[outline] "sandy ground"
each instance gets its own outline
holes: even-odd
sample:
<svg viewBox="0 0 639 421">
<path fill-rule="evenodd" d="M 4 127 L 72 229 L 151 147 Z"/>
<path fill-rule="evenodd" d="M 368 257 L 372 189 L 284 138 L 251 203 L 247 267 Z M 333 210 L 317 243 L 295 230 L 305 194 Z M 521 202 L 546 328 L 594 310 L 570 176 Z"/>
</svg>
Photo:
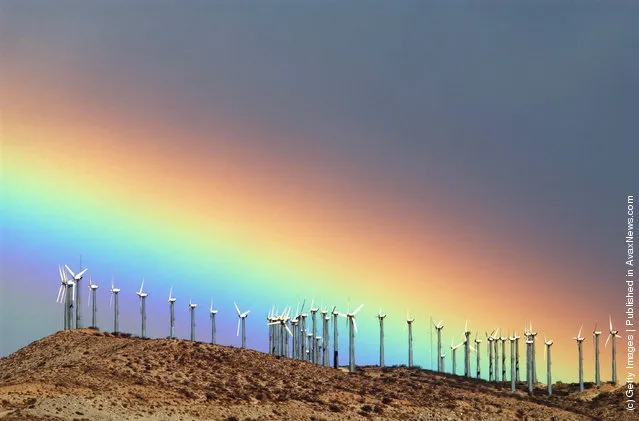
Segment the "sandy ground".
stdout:
<svg viewBox="0 0 639 421">
<path fill-rule="evenodd" d="M 554 397 L 546 397 L 542 384 L 532 397 L 523 391 L 524 385 L 515 393 L 509 392 L 509 384 L 496 384 L 407 367 L 361 367 L 354 374 L 249 350 L 180 340 L 157 339 L 149 340 L 108 334 L 86 329 L 60 332 L 33 343 L 0 361 L 0 418 L 4 420 L 346 420 L 368 419 L 395 420 L 629 420 L 638 418 L 623 409 L 622 389 L 608 384 L 579 393 L 576 385 L 556 385 Z"/>
</svg>

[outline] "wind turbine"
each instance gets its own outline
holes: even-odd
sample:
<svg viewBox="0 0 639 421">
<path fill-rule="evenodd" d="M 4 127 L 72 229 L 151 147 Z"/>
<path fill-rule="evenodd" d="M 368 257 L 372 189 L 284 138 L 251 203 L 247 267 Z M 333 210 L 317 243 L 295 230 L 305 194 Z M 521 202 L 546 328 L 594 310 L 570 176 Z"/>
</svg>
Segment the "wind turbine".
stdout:
<svg viewBox="0 0 639 421">
<path fill-rule="evenodd" d="M 514 332 L 513 334 L 508 337 L 509 342 L 510 340 L 510 360 L 511 374 L 510 372 L 511 380 L 511 390 L 513 393 L 516 389 L 516 385 L 515 364 L 515 342 L 516 340 Z"/>
<path fill-rule="evenodd" d="M 413 365 L 413 352 L 412 345 L 413 341 L 412 330 L 412 324 L 415 320 L 410 318 L 409 312 L 407 309 L 407 317 L 406 321 L 408 329 L 408 367 L 412 367 Z"/>
<path fill-rule="evenodd" d="M 169 336 L 170 340 L 175 338 L 175 333 L 174 324 L 175 320 L 174 313 L 174 307 L 176 299 L 175 297 L 172 297 L 172 287 L 171 285 L 168 300 L 170 307 L 170 332 Z"/>
<path fill-rule="evenodd" d="M 579 356 L 579 376 L 580 392 L 584 391 L 583 368 L 583 363 L 582 344 L 585 339 L 585 338 L 581 336 L 583 326 L 582 324 L 579 331 L 577 336 L 573 338 L 573 339 L 577 341 Z"/>
<path fill-rule="evenodd" d="M 452 374 L 455 375 L 456 375 L 456 349 L 460 347 L 464 342 L 459 343 L 461 344 L 455 345 L 453 344 L 453 340 L 451 337 L 451 343 L 452 363 Z"/>
<path fill-rule="evenodd" d="M 531 338 L 532 342 L 531 347 L 532 376 L 532 380 L 533 384 L 537 383 L 536 370 L 536 359 L 535 340 L 536 334 L 538 333 L 533 331 L 532 322 L 531 320 L 529 326 L 530 328 L 528 333 Z"/>
<path fill-rule="evenodd" d="M 533 341 L 533 337 L 528 330 L 525 333 L 526 338 L 527 350 L 527 379 L 528 389 L 529 393 L 533 393 L 534 386 L 533 363 L 532 356 L 533 352 L 532 349 Z"/>
<path fill-rule="evenodd" d="M 513 335 L 513 338 L 515 342 L 515 376 L 516 382 L 519 382 L 520 378 L 519 369 L 519 340 L 521 337 L 517 335 L 516 330 Z"/>
<path fill-rule="evenodd" d="M 92 324 L 90 328 L 97 329 L 97 305 L 96 296 L 98 285 L 92 283 L 91 277 L 88 286 L 90 293 L 88 299 L 88 306 L 93 302 L 92 311 Z"/>
<path fill-rule="evenodd" d="M 508 339 L 508 337 L 499 336 L 501 337 L 497 339 L 501 342 L 502 362 L 502 382 L 506 382 L 506 352 L 505 343 Z M 502 333 L 503 335 L 503 330 Z"/>
<path fill-rule="evenodd" d="M 211 298 L 210 310 L 211 328 L 211 342 L 212 344 L 216 344 L 216 328 L 215 317 L 218 311 L 219 310 L 214 310 L 212 305 L 213 301 Z"/>
<path fill-rule="evenodd" d="M 143 292 L 144 279 L 143 278 L 140 290 L 136 293 L 140 299 L 141 321 L 141 337 L 144 338 L 146 337 L 146 312 L 145 301 L 148 294 Z"/>
<path fill-rule="evenodd" d="M 197 306 L 197 304 L 192 302 L 190 298 L 189 302 L 190 318 L 191 322 L 190 335 L 190 339 L 191 341 L 195 341 L 195 309 Z"/>
<path fill-rule="evenodd" d="M 308 314 L 303 312 L 304 306 L 306 301 L 304 300 L 299 316 L 300 323 L 299 330 L 300 355 L 301 360 L 306 360 L 306 319 Z"/>
<path fill-rule="evenodd" d="M 242 335 L 242 342 L 241 348 L 244 349 L 246 348 L 246 341 L 245 320 L 246 318 L 250 312 L 250 310 L 248 310 L 244 313 L 240 312 L 239 308 L 235 302 L 234 301 L 234 305 L 237 311 L 238 315 L 238 323 L 237 332 L 236 336 L 239 336 L 240 331 L 240 327 L 241 325 Z"/>
<path fill-rule="evenodd" d="M 324 316 L 323 343 L 323 347 L 324 367 L 330 367 L 329 342 L 329 323 L 331 319 L 331 314 L 336 310 L 334 305 L 329 315 L 328 311 Z"/>
<path fill-rule="evenodd" d="M 114 333 L 118 333 L 119 331 L 119 317 L 118 298 L 118 294 L 120 291 L 120 289 L 114 287 L 114 281 L 112 276 L 111 291 L 110 289 L 111 293 L 110 306 L 111 308 L 111 304 L 114 300 Z"/>
<path fill-rule="evenodd" d="M 499 374 L 499 339 L 500 341 L 499 333 L 500 329 L 498 328 L 493 342 L 494 348 L 494 381 L 497 382 L 499 381 L 498 372 Z"/>
<path fill-rule="evenodd" d="M 546 349 L 545 357 L 547 365 L 547 384 L 548 396 L 552 395 L 552 389 L 551 366 L 551 352 L 550 348 L 553 343 L 553 341 L 548 339 L 544 337 L 544 341 Z"/>
<path fill-rule="evenodd" d="M 597 321 L 593 333 L 593 339 L 595 351 L 595 383 L 598 388 L 600 385 L 600 372 L 599 349 L 599 336 L 602 332 L 597 330 Z"/>
<path fill-rule="evenodd" d="M 380 307 L 377 317 L 379 319 L 380 329 L 380 339 L 379 362 L 380 360 L 379 365 L 380 367 L 384 367 L 384 319 L 386 316 L 386 314 L 382 314 L 382 308 Z"/>
<path fill-rule="evenodd" d="M 477 364 L 476 373 L 476 378 L 480 380 L 481 374 L 480 353 L 480 344 L 482 340 L 478 338 L 478 332 L 476 332 L 476 335 L 474 341 L 476 345 L 476 366 Z"/>
<path fill-rule="evenodd" d="M 312 337 L 315 338 L 317 335 L 317 330 L 316 315 L 319 309 L 320 308 L 314 307 L 314 296 L 313 298 L 309 310 L 311 314 L 312 322 Z M 315 340 L 313 339 L 311 342 L 311 346 L 310 350 L 311 360 L 312 363 L 317 363 L 315 358 L 316 354 L 315 349 Z"/>
<path fill-rule="evenodd" d="M 82 276 L 87 270 L 86 268 L 77 274 L 74 274 L 72 270 L 65 264 L 65 267 L 72 277 L 75 284 L 77 290 L 78 289 L 77 293 L 78 303 L 82 302 L 81 301 L 80 287 L 80 281 L 82 280 Z M 80 305 L 76 305 L 76 329 L 82 328 L 81 319 L 81 312 Z"/>
<path fill-rule="evenodd" d="M 469 378 L 470 374 L 470 349 L 471 345 L 470 344 L 469 337 L 471 332 L 468 329 L 468 320 L 466 320 L 464 330 L 464 339 L 465 337 L 464 344 L 464 376 Z"/>
<path fill-rule="evenodd" d="M 494 349 L 493 344 L 496 338 L 496 334 L 497 330 L 494 330 L 489 336 L 487 332 L 486 331 L 487 344 L 489 356 L 488 355 L 489 361 L 489 381 L 493 381 L 494 372 L 494 368 L 493 366 L 494 362 L 493 355 Z"/>
<path fill-rule="evenodd" d="M 439 373 L 444 371 L 444 367 L 442 361 L 443 360 L 441 346 L 441 330 L 442 330 L 444 326 L 443 324 L 443 320 L 439 320 L 441 321 L 436 324 L 433 322 L 434 327 L 436 328 L 437 334 L 437 355 L 441 357 L 439 358 L 438 359 L 438 369 Z"/>
<path fill-rule="evenodd" d="M 59 273 L 61 284 L 59 289 L 57 298 L 56 302 L 64 304 L 64 330 L 71 329 L 72 319 L 72 314 L 73 301 L 70 295 L 70 288 L 73 288 L 74 284 L 73 281 L 68 280 L 65 271 L 64 273 L 59 264 Z"/>
<path fill-rule="evenodd" d="M 361 304 L 355 311 L 351 312 L 344 313 L 340 313 L 341 316 L 346 318 L 349 326 L 349 372 L 355 372 L 355 365 L 354 342 L 354 335 L 357 330 L 355 319 L 355 315 L 360 311 L 364 304 Z"/>
<path fill-rule="evenodd" d="M 336 370 L 339 364 L 338 347 L 338 325 L 337 321 L 340 313 L 336 311 L 334 306 L 332 313 L 333 319 L 333 326 L 334 330 L 333 334 L 334 338 L 333 349 L 333 366 Z"/>
<path fill-rule="evenodd" d="M 615 384 L 617 383 L 616 360 L 616 343 L 615 339 L 622 337 L 618 334 L 618 330 L 614 330 L 611 318 L 609 315 L 609 319 L 610 325 L 609 323 L 610 330 L 605 344 L 606 348 L 608 343 L 612 337 L 612 383 Z"/>
</svg>

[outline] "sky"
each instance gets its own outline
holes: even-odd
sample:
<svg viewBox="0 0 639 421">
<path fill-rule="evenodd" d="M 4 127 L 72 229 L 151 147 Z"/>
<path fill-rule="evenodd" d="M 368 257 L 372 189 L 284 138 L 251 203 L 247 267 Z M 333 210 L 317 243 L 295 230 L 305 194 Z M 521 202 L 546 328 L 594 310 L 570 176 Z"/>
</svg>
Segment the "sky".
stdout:
<svg viewBox="0 0 639 421">
<path fill-rule="evenodd" d="M 140 314 L 135 292 L 145 278 L 149 336 L 164 337 L 168 334 L 168 290 L 173 285 L 178 336 L 189 337 L 188 300 L 197 302 L 197 338 L 209 340 L 209 301 L 217 307 L 218 342 L 237 347 L 235 302 L 251 312 L 247 320 L 247 343 L 252 349 L 267 350 L 267 310 L 311 301 L 343 310 L 365 304 L 357 318 L 356 363 L 375 364 L 378 358 L 378 309 L 386 312 L 386 364 L 407 363 L 406 313 L 414 318 L 414 362 L 428 369 L 435 363 L 430 319 L 444 320 L 443 343 L 460 342 L 466 319 L 474 337 L 496 329 L 519 332 L 530 319 L 541 338 L 553 339 L 553 379 L 573 382 L 577 377 L 577 347 L 572 338 L 584 324 L 585 378 L 594 378 L 594 354 L 591 333 L 596 321 L 605 332 L 609 315 L 619 327 L 625 317 L 625 203 L 628 195 L 638 195 L 636 99 L 639 95 L 639 3 L 603 2 L 403 1 L 399 2 L 187 1 L 0 1 L 0 356 L 62 328 L 62 307 L 54 301 L 59 287 L 57 264 L 88 268 L 87 275 L 98 285 L 98 326 L 107 331 L 113 329 L 108 289 L 112 278 L 120 289 L 120 329 L 139 334 Z M 610 346 L 602 349 L 602 379 L 610 379 Z M 86 280 L 82 286 L 83 325 L 90 323 Z M 347 356 L 346 325 L 340 324 L 340 353 Z"/>
</svg>

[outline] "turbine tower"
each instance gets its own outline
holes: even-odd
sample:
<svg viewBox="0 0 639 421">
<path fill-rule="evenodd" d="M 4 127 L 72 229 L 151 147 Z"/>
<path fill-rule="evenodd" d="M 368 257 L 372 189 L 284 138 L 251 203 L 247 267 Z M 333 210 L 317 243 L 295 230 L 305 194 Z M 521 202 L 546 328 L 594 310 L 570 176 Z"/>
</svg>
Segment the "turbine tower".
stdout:
<svg viewBox="0 0 639 421">
<path fill-rule="evenodd" d="M 88 306 L 93 302 L 92 311 L 92 323 L 90 327 L 94 329 L 98 329 L 97 324 L 97 304 L 96 297 L 98 285 L 92 283 L 91 277 L 88 286 L 90 293 L 88 299 Z"/>
<path fill-rule="evenodd" d="M 593 338 L 595 354 L 595 383 L 598 388 L 600 385 L 600 372 L 599 349 L 599 336 L 602 332 L 597 330 L 597 322 L 593 331 Z"/>
<path fill-rule="evenodd" d="M 196 303 L 192 303 L 191 298 L 189 301 L 190 319 L 191 323 L 190 330 L 190 340 L 194 342 L 195 340 L 195 309 L 198 305 Z"/>
<path fill-rule="evenodd" d="M 304 306 L 306 301 L 304 300 L 299 316 L 300 323 L 299 328 L 299 335 L 300 353 L 299 357 L 302 361 L 306 359 L 306 319 L 308 315 L 307 313 L 303 313 Z"/>
<path fill-rule="evenodd" d="M 211 344 L 216 344 L 216 328 L 215 317 L 218 311 L 219 310 L 214 310 L 212 305 L 213 301 L 211 298 L 210 310 L 211 328 Z"/>
<path fill-rule="evenodd" d="M 617 383 L 616 360 L 616 338 L 620 338 L 622 337 L 618 334 L 618 330 L 614 330 L 611 318 L 609 315 L 609 323 L 610 330 L 605 344 L 606 348 L 610 339 L 612 339 L 612 383 L 615 384 Z"/>
<path fill-rule="evenodd" d="M 174 313 L 174 307 L 176 299 L 175 297 L 172 297 L 172 287 L 171 285 L 168 300 L 170 307 L 170 329 L 169 338 L 171 339 L 175 339 L 175 331 L 174 326 L 175 320 Z"/>
<path fill-rule="evenodd" d="M 528 330 L 526 333 L 527 355 L 527 379 L 528 389 L 529 393 L 533 394 L 534 380 L 533 372 L 532 353 L 533 337 Z"/>
<path fill-rule="evenodd" d="M 437 333 L 437 355 L 439 356 L 438 361 L 438 369 L 439 373 L 444 371 L 444 367 L 442 361 L 443 361 L 441 345 L 441 330 L 442 330 L 444 326 L 443 324 L 443 320 L 439 320 L 441 321 L 436 324 L 433 321 L 433 324 L 436 329 Z"/>
<path fill-rule="evenodd" d="M 531 320 L 529 324 L 530 328 L 528 333 L 531 338 L 532 342 L 531 347 L 531 355 L 532 369 L 531 367 L 532 373 L 532 380 L 533 384 L 537 384 L 536 369 L 536 357 L 535 342 L 535 338 L 538 332 L 534 332 L 532 325 L 532 321 Z"/>
<path fill-rule="evenodd" d="M 494 338 L 493 344 L 494 348 L 494 381 L 497 382 L 499 381 L 499 375 L 498 377 L 499 369 L 499 339 L 500 341 L 499 333 L 500 329 L 498 328 L 496 332 L 497 332 Z"/>
<path fill-rule="evenodd" d="M 333 349 L 333 366 L 336 370 L 339 366 L 338 345 L 338 325 L 337 321 L 340 313 L 336 311 L 335 306 L 332 312 L 334 333 L 333 331 L 334 338 Z"/>
<path fill-rule="evenodd" d="M 82 302 L 81 301 L 80 287 L 80 281 L 82 280 L 82 276 L 88 269 L 81 270 L 78 274 L 74 274 L 72 270 L 66 265 L 65 267 L 72 277 L 73 282 L 75 283 L 76 289 L 78 289 L 77 294 L 78 303 Z M 81 306 L 76 304 L 76 323 L 75 325 L 76 329 L 82 328 L 81 317 Z"/>
<path fill-rule="evenodd" d="M 311 314 L 312 322 L 312 339 L 317 337 L 317 330 L 316 315 L 319 309 L 320 308 L 314 307 L 314 296 L 309 310 Z M 315 356 L 316 354 L 315 349 L 315 338 L 310 342 L 310 354 L 312 363 L 317 363 Z"/>
<path fill-rule="evenodd" d="M 141 322 L 141 337 L 146 339 L 146 312 L 145 301 L 148 294 L 143 292 L 144 279 L 143 278 L 140 290 L 136 294 L 140 299 Z"/>
<path fill-rule="evenodd" d="M 476 335 L 474 340 L 476 347 L 476 378 L 479 379 L 481 378 L 481 373 L 480 352 L 480 344 L 482 340 L 478 338 L 478 332 L 476 332 Z"/>
<path fill-rule="evenodd" d="M 382 314 L 382 308 L 380 307 L 377 317 L 379 319 L 380 329 L 380 338 L 379 361 L 379 365 L 380 367 L 384 367 L 384 319 L 386 316 L 386 314 Z"/>
<path fill-rule="evenodd" d="M 519 364 L 519 340 L 521 337 L 517 335 L 516 330 L 513 335 L 513 336 L 515 343 L 515 376 L 516 382 L 520 382 L 520 376 L 519 371 L 520 373 Z"/>
<path fill-rule="evenodd" d="M 468 320 L 466 320 L 464 330 L 464 377 L 470 377 L 470 349 L 471 347 L 469 337 L 471 332 L 468 329 Z"/>
<path fill-rule="evenodd" d="M 552 395 L 552 388 L 551 365 L 551 352 L 550 348 L 553 343 L 553 341 L 548 339 L 544 337 L 544 342 L 546 347 L 546 351 L 545 356 L 547 367 L 547 386 L 548 396 Z"/>
<path fill-rule="evenodd" d="M 493 356 L 494 350 L 493 343 L 495 342 L 497 330 L 495 330 L 489 335 L 486 331 L 487 345 L 488 349 L 489 367 L 489 381 L 493 381 L 493 377 L 495 373 L 493 363 L 494 365 L 494 360 Z"/>
<path fill-rule="evenodd" d="M 497 339 L 501 342 L 502 362 L 502 382 L 506 382 L 506 351 L 505 344 L 508 339 L 508 337 L 499 336 L 501 337 Z M 503 335 L 503 330 L 502 333 Z"/>
<path fill-rule="evenodd" d="M 330 366 L 330 362 L 328 349 L 329 345 L 329 328 L 330 316 L 328 316 L 328 308 L 323 308 L 320 312 L 322 316 L 323 327 L 322 334 L 322 350 L 323 364 L 326 368 Z"/>
<path fill-rule="evenodd" d="M 235 302 L 234 301 L 234 305 L 237 311 L 238 315 L 238 323 L 237 332 L 236 336 L 239 336 L 240 330 L 240 325 L 241 327 L 242 334 L 241 341 L 241 348 L 244 349 L 246 348 L 246 339 L 245 322 L 246 318 L 250 312 L 250 310 L 248 310 L 244 313 L 240 312 L 239 308 Z"/>
<path fill-rule="evenodd" d="M 355 364 L 354 341 L 354 335 L 357 330 L 355 319 L 355 315 L 360 311 L 364 304 L 361 304 L 355 311 L 351 312 L 344 313 L 340 313 L 341 316 L 346 318 L 349 326 L 349 372 L 355 372 Z"/>
<path fill-rule="evenodd" d="M 516 333 L 513 333 L 513 335 L 509 336 L 510 346 L 510 360 L 511 374 L 510 372 L 511 378 L 511 390 L 513 393 L 516 389 L 515 356 L 515 351 Z"/>
<path fill-rule="evenodd" d="M 114 287 L 114 281 L 112 276 L 111 291 L 111 295 L 110 304 L 110 308 L 113 301 L 114 303 L 114 330 L 113 332 L 117 334 L 119 331 L 119 315 L 118 298 L 118 294 L 120 291 L 120 289 Z"/>
<path fill-rule="evenodd" d="M 413 345 L 412 324 L 415 319 L 411 319 L 409 313 L 408 309 L 407 312 L 407 319 L 406 319 L 408 330 L 408 367 L 412 367 L 413 365 L 413 352 L 412 343 Z"/>
<path fill-rule="evenodd" d="M 584 392 L 583 366 L 582 344 L 585 339 L 585 338 L 581 336 L 583 325 L 582 325 L 579 331 L 577 336 L 573 338 L 573 339 L 577 341 L 579 356 L 579 378 L 580 392 Z"/>
</svg>

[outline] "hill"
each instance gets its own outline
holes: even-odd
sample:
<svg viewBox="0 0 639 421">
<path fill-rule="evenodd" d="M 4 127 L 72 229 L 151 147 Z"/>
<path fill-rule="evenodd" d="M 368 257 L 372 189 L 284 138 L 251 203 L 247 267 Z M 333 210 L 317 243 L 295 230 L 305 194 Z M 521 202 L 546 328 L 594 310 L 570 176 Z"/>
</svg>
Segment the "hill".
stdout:
<svg viewBox="0 0 639 421">
<path fill-rule="evenodd" d="M 179 340 L 158 339 L 146 340 L 85 329 L 59 332 L 35 342 L 0 360 L 0 418 L 7 420 L 232 420 L 260 419 L 279 420 L 343 420 L 347 419 L 430 420 L 630 420 L 632 415 L 623 409 L 622 389 L 607 385 L 578 394 L 576 385 L 558 385 L 555 396 L 548 398 L 540 388 L 533 397 L 522 391 L 511 393 L 508 386 L 407 367 L 361 367 L 355 373 L 316 366 L 309 363 L 231 347 Z"/>
</svg>

